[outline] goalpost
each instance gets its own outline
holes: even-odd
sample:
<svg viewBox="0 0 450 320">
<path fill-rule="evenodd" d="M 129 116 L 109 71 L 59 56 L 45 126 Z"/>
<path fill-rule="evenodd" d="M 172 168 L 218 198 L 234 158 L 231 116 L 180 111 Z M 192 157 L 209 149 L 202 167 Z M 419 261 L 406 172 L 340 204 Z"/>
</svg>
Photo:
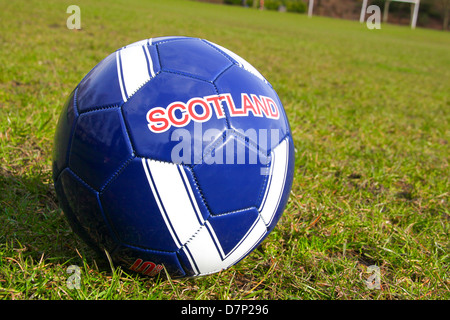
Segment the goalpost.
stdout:
<svg viewBox="0 0 450 320">
<path fill-rule="evenodd" d="M 313 13 L 314 0 L 309 0 L 308 11 L 308 16 L 311 17 Z"/>
<path fill-rule="evenodd" d="M 411 8 L 411 29 L 415 29 L 417 23 L 418 11 L 419 13 L 420 0 L 386 0 L 383 16 L 383 21 L 386 22 L 388 18 L 388 14 L 390 2 L 394 1 L 401 2 L 410 3 L 412 7 Z M 363 3 L 360 18 L 360 23 L 364 22 L 365 12 L 366 14 L 368 0 L 363 0 Z"/>
</svg>

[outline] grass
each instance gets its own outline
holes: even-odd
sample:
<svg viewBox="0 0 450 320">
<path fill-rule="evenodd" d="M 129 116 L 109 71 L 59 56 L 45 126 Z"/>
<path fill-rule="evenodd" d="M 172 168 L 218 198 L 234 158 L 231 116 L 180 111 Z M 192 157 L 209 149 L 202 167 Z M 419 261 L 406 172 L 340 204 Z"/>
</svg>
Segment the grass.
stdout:
<svg viewBox="0 0 450 320">
<path fill-rule="evenodd" d="M 409 299 L 450 299 L 449 245 L 450 41 L 449 33 L 382 24 L 382 30 L 369 30 L 357 22 L 256 10 L 186 1 L 76 1 L 81 9 L 82 31 L 73 31 L 66 28 L 68 1 L 0 1 L 0 204 L 0 299 L 306 299 Z M 99 259 L 71 232 L 57 204 L 51 181 L 51 152 L 56 121 L 66 97 L 85 74 L 109 53 L 126 44 L 142 39 L 166 35 L 185 35 L 205 38 L 229 48 L 250 61 L 274 86 L 282 100 L 290 120 L 296 149 L 295 179 L 289 203 L 276 229 L 260 247 L 235 267 L 211 276 L 194 279 L 173 280 L 163 274 L 155 278 L 142 278 Z M 81 289 L 70 289 L 67 284 L 69 265 L 80 266 Z M 380 289 L 369 289 L 366 284 L 371 264 L 380 268 Z"/>
</svg>

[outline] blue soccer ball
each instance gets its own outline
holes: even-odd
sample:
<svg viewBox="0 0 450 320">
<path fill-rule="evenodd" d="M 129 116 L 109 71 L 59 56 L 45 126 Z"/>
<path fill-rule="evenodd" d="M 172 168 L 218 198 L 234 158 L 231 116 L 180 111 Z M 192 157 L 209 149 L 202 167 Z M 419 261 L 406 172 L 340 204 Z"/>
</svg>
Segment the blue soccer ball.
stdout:
<svg viewBox="0 0 450 320">
<path fill-rule="evenodd" d="M 140 41 L 124 47 L 109 55 L 89 72 L 71 93 L 64 107 L 56 129 L 53 159 L 53 179 L 59 203 L 75 233 L 96 250 L 104 254 L 105 249 L 115 263 L 143 274 L 156 276 L 164 267 L 172 277 L 191 277 L 215 273 L 233 266 L 254 250 L 273 229 L 284 211 L 292 185 L 294 166 L 294 150 L 290 127 L 280 99 L 268 81 L 251 65 L 233 52 L 206 40 L 186 37 L 162 37 Z"/>
</svg>

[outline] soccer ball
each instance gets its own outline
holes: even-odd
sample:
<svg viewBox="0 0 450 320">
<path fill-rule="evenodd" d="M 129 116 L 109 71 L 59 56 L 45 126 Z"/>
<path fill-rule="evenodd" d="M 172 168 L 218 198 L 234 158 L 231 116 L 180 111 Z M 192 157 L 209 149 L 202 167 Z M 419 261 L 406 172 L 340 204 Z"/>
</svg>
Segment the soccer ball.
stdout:
<svg viewBox="0 0 450 320">
<path fill-rule="evenodd" d="M 114 263 L 146 275 L 157 275 L 164 267 L 172 278 L 191 277 L 215 273 L 234 265 L 252 252 L 274 228 L 286 205 L 293 180 L 294 154 L 293 142 L 287 117 L 279 98 L 269 82 L 250 64 L 234 53 L 207 40 L 187 37 L 162 37 L 140 41 L 121 48 L 104 59 L 85 76 L 69 96 L 57 125 L 53 157 L 53 178 L 58 201 L 74 232 L 93 248 L 103 254 L 106 250 Z"/>
</svg>

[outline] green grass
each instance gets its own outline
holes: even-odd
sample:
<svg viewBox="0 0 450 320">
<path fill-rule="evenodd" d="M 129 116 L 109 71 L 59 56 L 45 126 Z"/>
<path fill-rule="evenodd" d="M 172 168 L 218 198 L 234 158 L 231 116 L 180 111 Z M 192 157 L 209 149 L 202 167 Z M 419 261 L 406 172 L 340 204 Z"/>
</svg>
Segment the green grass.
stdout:
<svg viewBox="0 0 450 320">
<path fill-rule="evenodd" d="M 382 30 L 370 30 L 358 22 L 256 10 L 186 1 L 75 1 L 81 8 L 82 31 L 67 30 L 66 25 L 68 1 L 0 1 L 0 155 L 0 299 L 380 299 L 450 299 L 449 245 L 450 33 L 382 24 Z M 112 51 L 134 41 L 163 35 L 182 35 L 206 38 L 230 49 L 247 59 L 272 83 L 282 100 L 291 124 L 296 150 L 295 178 L 289 204 L 276 229 L 260 247 L 235 267 L 214 275 L 193 279 L 173 280 L 163 274 L 155 278 L 138 277 L 97 258 L 71 231 L 57 204 L 51 180 L 51 152 L 56 121 L 66 97 L 87 72 Z M 373 264 L 380 268 L 381 289 L 369 289 L 364 281 L 371 275 L 367 268 Z M 80 266 L 81 289 L 68 289 L 68 265 Z"/>
</svg>

